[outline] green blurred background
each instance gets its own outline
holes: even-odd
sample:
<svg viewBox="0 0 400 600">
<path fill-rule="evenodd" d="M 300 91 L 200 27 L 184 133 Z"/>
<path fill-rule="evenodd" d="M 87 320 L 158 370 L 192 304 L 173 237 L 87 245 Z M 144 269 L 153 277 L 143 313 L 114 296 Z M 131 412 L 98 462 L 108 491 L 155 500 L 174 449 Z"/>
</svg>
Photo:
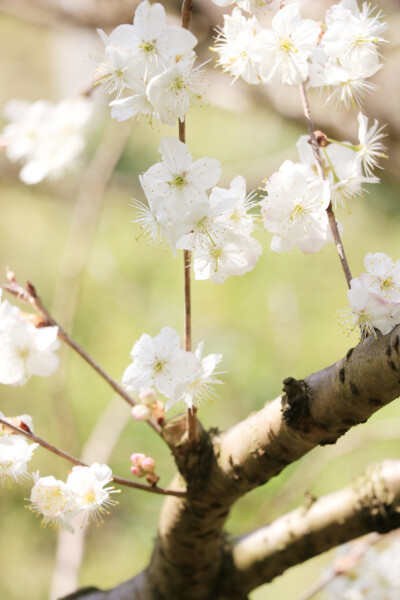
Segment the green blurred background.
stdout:
<svg viewBox="0 0 400 600">
<path fill-rule="evenodd" d="M 143 199 L 137 176 L 158 160 L 157 147 L 162 136 L 176 134 L 166 127 L 110 123 L 106 100 L 97 94 L 97 111 L 89 132 L 88 148 L 74 174 L 61 182 L 48 182 L 29 188 L 18 182 L 18 169 L 0 155 L 1 192 L 0 267 L 11 266 L 20 281 L 31 280 L 49 307 L 61 278 L 60 267 L 69 234 L 78 190 L 86 169 L 99 143 L 106 143 L 129 127 L 132 132 L 106 193 L 82 278 L 73 330 L 74 338 L 118 381 L 126 368 L 133 343 L 145 331 L 154 337 L 166 324 L 182 332 L 183 306 L 182 256 L 173 259 L 169 251 L 150 247 L 133 221 L 132 198 Z M 346 285 L 333 246 L 327 246 L 321 253 L 307 256 L 296 251 L 284 256 L 269 251 L 271 235 L 261 230 L 255 234 L 265 249 L 255 270 L 241 278 L 229 279 L 222 287 L 199 281 L 193 284 L 193 343 L 205 340 L 205 352 L 223 353 L 224 386 L 218 386 L 219 399 L 200 408 L 200 417 L 205 427 L 227 428 L 279 394 L 285 376 L 303 377 L 341 358 L 358 339 L 345 335 L 338 311 L 346 305 Z M 210 73 L 210 104 L 191 110 L 187 127 L 188 144 L 194 157 L 209 156 L 220 160 L 224 171 L 220 185 L 228 187 L 231 179 L 239 173 L 247 178 L 249 189 L 256 188 L 287 158 L 297 159 L 294 144 L 305 128 L 296 116 L 288 120 L 271 108 L 271 100 L 249 92 L 240 82 L 231 87 L 229 77 Z M 320 448 L 282 473 L 267 486 L 248 495 L 234 508 L 226 528 L 235 535 L 258 527 L 304 502 L 307 490 L 321 496 L 347 484 L 370 463 L 387 457 L 400 458 L 400 406 L 396 401 L 362 426 L 352 430 L 333 447 Z M 94 63 L 88 53 L 101 53 L 101 47 L 89 27 L 63 27 L 21 19 L 5 10 L 0 13 L 1 80 L 0 105 L 13 98 L 57 100 L 75 94 L 86 81 Z M 1 387 L 0 410 L 9 415 L 31 413 L 37 434 L 77 456 L 82 452 L 87 438 L 113 397 L 109 387 L 77 357 L 68 348 L 62 351 L 62 373 L 49 379 L 33 378 L 24 388 Z M 124 488 L 118 506 L 99 528 L 89 528 L 78 584 L 110 588 L 146 566 L 154 540 L 162 498 Z M 39 521 L 24 507 L 30 492 L 28 484 L 0 490 L 1 600 L 44 600 L 49 598 L 58 535 L 49 529 L 41 530 Z M 365 253 L 383 251 L 396 260 L 400 258 L 398 179 L 383 176 L 381 185 L 370 186 L 369 194 L 351 207 L 351 214 L 337 213 L 344 227 L 343 239 L 354 276 L 362 272 Z M 109 411 L 110 421 L 96 438 L 107 445 L 115 427 L 123 430 L 108 462 L 116 474 L 129 477 L 129 455 L 133 452 L 146 452 L 155 458 L 162 485 L 167 485 L 175 470 L 169 452 L 147 426 L 130 420 L 128 407 L 113 400 Z M 292 600 L 312 583 L 331 558 L 326 555 L 294 569 L 251 595 L 251 600 Z M 30 469 L 65 479 L 69 466 L 39 448 Z M 207 31 L 203 24 L 202 49 L 206 57 Z M 350 117 L 336 112 L 336 126 Z"/>
</svg>

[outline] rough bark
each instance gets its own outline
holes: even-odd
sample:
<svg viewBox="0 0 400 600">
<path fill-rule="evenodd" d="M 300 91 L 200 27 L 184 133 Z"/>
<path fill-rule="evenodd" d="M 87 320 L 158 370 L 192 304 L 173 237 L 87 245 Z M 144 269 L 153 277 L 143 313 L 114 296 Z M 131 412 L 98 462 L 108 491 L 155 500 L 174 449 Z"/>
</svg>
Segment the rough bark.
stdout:
<svg viewBox="0 0 400 600">
<path fill-rule="evenodd" d="M 275 548 L 259 549 L 263 575 L 257 579 L 252 573 L 260 568 L 255 557 L 244 560 L 245 540 L 233 546 L 226 539 L 223 528 L 231 506 L 241 496 L 275 476 L 284 468 L 318 445 L 332 444 L 353 426 L 365 422 L 374 412 L 400 395 L 400 325 L 386 336 L 371 337 L 350 351 L 337 363 L 303 380 L 285 379 L 283 395 L 223 434 L 199 430 L 199 444 L 189 444 L 185 435 L 185 421 L 171 421 L 164 430 L 164 438 L 173 452 L 180 473 L 174 482 L 174 488 L 187 486 L 187 498 L 168 498 L 161 513 L 158 538 L 148 569 L 129 581 L 107 592 L 96 592 L 74 597 L 89 600 L 228 600 L 244 600 L 249 590 L 308 558 L 369 531 L 381 531 L 399 526 L 400 468 L 398 463 L 385 462 L 379 472 L 385 481 L 380 488 L 375 475 L 370 477 L 370 491 L 363 485 L 358 492 L 353 486 L 319 501 L 310 510 L 300 509 L 271 525 L 276 541 Z M 258 542 L 264 535 L 255 533 L 247 538 Z M 298 537 L 290 537 L 293 526 L 297 527 Z M 379 518 L 380 510 L 384 511 L 384 526 Z"/>
</svg>

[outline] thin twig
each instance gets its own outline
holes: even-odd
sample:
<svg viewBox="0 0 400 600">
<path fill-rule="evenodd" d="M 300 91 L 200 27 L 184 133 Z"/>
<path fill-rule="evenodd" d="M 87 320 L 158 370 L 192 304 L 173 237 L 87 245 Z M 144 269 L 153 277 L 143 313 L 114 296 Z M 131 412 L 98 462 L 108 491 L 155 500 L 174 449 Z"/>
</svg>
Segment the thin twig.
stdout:
<svg viewBox="0 0 400 600">
<path fill-rule="evenodd" d="M 184 250 L 184 337 L 184 346 L 186 351 L 191 351 L 191 265 L 192 259 L 190 251 Z M 196 412 L 196 408 L 188 408 L 187 415 L 187 433 L 189 442 L 198 442 Z M 189 30 L 192 13 L 192 0 L 183 0 L 182 7 L 182 27 Z M 179 132 L 179 140 L 186 144 L 186 122 L 178 120 Z"/>
<path fill-rule="evenodd" d="M 86 463 L 61 450 L 38 436 L 32 432 L 22 429 L 10 423 L 6 420 L 0 418 L 0 423 L 7 428 L 12 430 L 16 433 L 20 434 L 37 443 L 44 448 L 56 455 L 61 457 L 75 465 L 82 466 L 88 466 Z M 160 495 L 170 495 L 180 497 L 185 497 L 187 492 L 153 486 L 137 483 L 127 479 L 113 475 L 112 480 L 118 484 Z"/>
<path fill-rule="evenodd" d="M 43 319 L 43 325 L 50 326 L 58 326 L 58 337 L 68 345 L 88 363 L 114 390 L 114 391 L 133 407 L 136 403 L 126 391 L 111 377 L 87 354 L 85 350 L 70 337 L 48 311 L 42 302 L 36 291 L 35 287 L 28 281 L 26 284 L 26 289 L 19 285 L 15 279 L 13 272 L 8 269 L 7 276 L 9 281 L 8 285 L 3 286 L 7 291 L 19 298 L 19 300 L 31 306 Z M 162 435 L 162 428 L 152 419 L 147 422 L 159 435 Z"/>
<path fill-rule="evenodd" d="M 315 134 L 315 130 L 312 121 L 311 114 L 304 82 L 299 87 L 300 95 L 303 107 L 304 115 L 307 122 L 312 148 L 314 155 L 318 174 L 321 179 L 325 181 L 326 179 L 324 172 L 320 149 Z M 342 267 L 348 287 L 350 288 L 350 282 L 352 278 L 350 270 L 338 228 L 337 222 L 333 210 L 332 203 L 331 200 L 327 208 L 327 215 L 334 239 Z"/>
</svg>

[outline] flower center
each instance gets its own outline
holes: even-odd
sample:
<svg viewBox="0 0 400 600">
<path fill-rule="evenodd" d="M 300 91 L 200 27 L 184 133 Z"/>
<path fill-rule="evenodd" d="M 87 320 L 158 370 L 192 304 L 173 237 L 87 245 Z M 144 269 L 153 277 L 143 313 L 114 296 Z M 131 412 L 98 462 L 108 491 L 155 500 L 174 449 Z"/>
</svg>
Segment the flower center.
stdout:
<svg viewBox="0 0 400 600">
<path fill-rule="evenodd" d="M 21 347 L 17 349 L 17 356 L 24 361 L 29 357 L 30 353 L 30 351 L 28 347 Z"/>
<path fill-rule="evenodd" d="M 156 48 L 153 42 L 146 42 L 142 44 L 139 44 L 139 47 L 147 54 L 149 54 L 155 51 Z"/>
<path fill-rule="evenodd" d="M 184 80 L 181 76 L 177 76 L 171 83 L 170 86 L 173 91 L 176 92 L 180 91 L 185 88 L 185 84 Z"/>
<path fill-rule="evenodd" d="M 183 188 L 185 184 L 185 180 L 184 173 L 183 173 L 176 175 L 172 181 L 168 182 L 169 185 L 178 188 L 176 189 L 181 189 Z"/>
<path fill-rule="evenodd" d="M 390 277 L 381 282 L 381 289 L 385 291 L 391 289 L 393 286 L 393 279 L 394 278 Z"/>
<path fill-rule="evenodd" d="M 164 369 L 165 363 L 165 361 L 159 361 L 155 364 L 154 369 L 154 373 L 156 374 L 160 373 Z"/>
<path fill-rule="evenodd" d="M 95 502 L 96 498 L 95 491 L 92 489 L 85 493 L 84 498 L 85 503 L 90 504 L 94 502 Z"/>
</svg>

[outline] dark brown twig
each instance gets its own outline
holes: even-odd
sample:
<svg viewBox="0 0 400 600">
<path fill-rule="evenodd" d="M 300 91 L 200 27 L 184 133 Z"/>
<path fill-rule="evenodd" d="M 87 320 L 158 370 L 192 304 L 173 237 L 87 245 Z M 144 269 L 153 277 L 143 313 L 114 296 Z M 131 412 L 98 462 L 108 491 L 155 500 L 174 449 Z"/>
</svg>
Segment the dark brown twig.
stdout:
<svg viewBox="0 0 400 600">
<path fill-rule="evenodd" d="M 88 466 L 86 463 L 61 450 L 43 439 L 32 432 L 25 430 L 10 423 L 6 420 L 0 418 L 0 423 L 7 428 L 13 430 L 14 432 L 22 435 L 34 442 L 38 443 L 42 447 L 56 455 L 63 458 L 73 464 L 80 466 Z M 123 478 L 117 476 L 113 476 L 112 479 L 115 483 L 156 494 L 161 495 L 170 495 L 180 497 L 186 497 L 186 492 L 175 490 L 142 484 Z"/>
</svg>

